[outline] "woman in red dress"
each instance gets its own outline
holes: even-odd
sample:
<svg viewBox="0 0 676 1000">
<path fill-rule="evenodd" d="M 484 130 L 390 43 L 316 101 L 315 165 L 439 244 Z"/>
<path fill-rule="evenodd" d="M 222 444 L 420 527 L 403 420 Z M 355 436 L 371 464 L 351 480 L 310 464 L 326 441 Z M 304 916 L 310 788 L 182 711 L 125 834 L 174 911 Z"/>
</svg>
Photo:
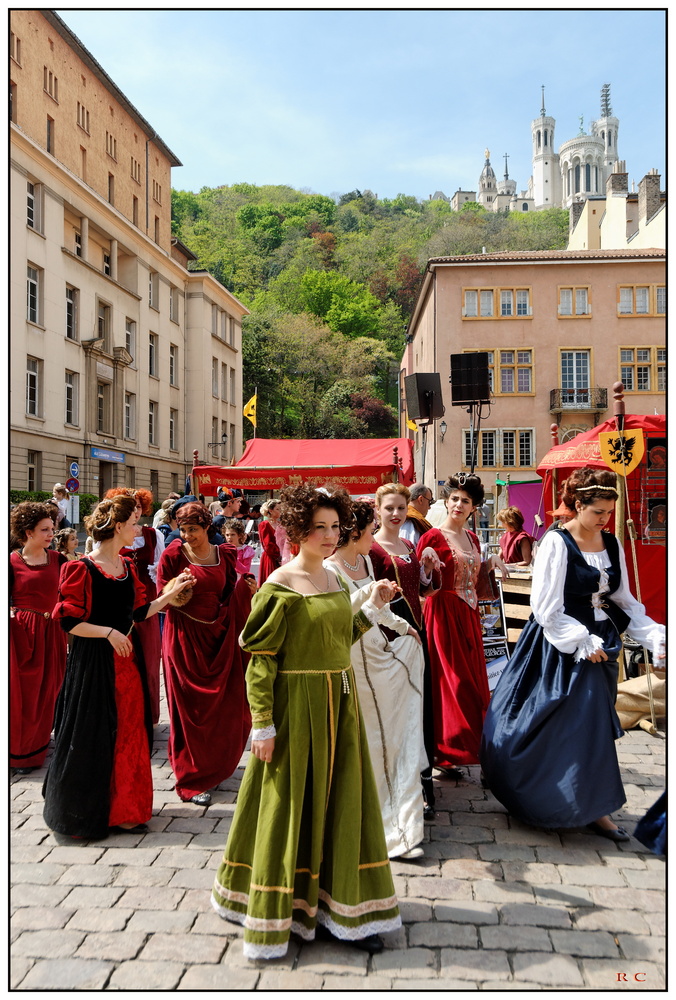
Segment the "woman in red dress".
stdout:
<svg viewBox="0 0 676 1000">
<path fill-rule="evenodd" d="M 146 598 L 149 603 L 157 597 L 157 568 L 164 549 L 164 538 L 161 532 L 148 525 L 141 526 L 137 524 L 135 537 L 132 546 L 123 548 L 121 555 L 130 556 L 133 560 L 137 575 L 146 592 Z M 160 708 L 160 671 L 161 639 L 159 618 L 155 616 L 135 624 L 138 637 L 142 647 L 150 698 L 153 726 L 159 722 Z M 133 497 L 136 503 L 137 521 L 141 516 L 148 517 L 152 512 L 153 496 L 150 490 L 119 487 L 107 491 L 106 498 L 118 495 L 128 495 Z"/>
<path fill-rule="evenodd" d="M 273 499 L 264 504 L 261 509 L 261 514 L 266 518 L 260 522 L 258 527 L 262 553 L 260 563 L 258 583 L 261 587 L 269 575 L 283 563 L 276 537 L 276 528 L 281 512 L 280 501 Z"/>
<path fill-rule="evenodd" d="M 64 555 L 49 549 L 54 533 L 54 523 L 46 506 L 40 503 L 24 502 L 15 507 L 11 515 L 11 530 L 21 544 L 10 556 L 10 764 L 16 774 L 26 774 L 38 769 L 44 762 L 53 726 L 55 702 L 64 676 L 66 657 L 66 638 L 50 616 L 57 600 L 60 566 L 67 561 Z"/>
<path fill-rule="evenodd" d="M 136 522 L 134 497 L 118 496 L 100 503 L 85 523 L 94 540 L 101 544 L 90 556 L 64 565 L 60 585 L 60 600 L 52 614 L 74 638 L 63 685 L 56 706 L 55 747 L 43 788 L 45 822 L 54 831 L 80 838 L 104 839 L 111 829 L 143 831 L 152 813 L 152 785 L 150 759 L 152 734 L 146 678 L 140 646 L 132 629 L 133 623 L 155 614 L 175 595 L 168 593 L 148 604 L 130 560 L 119 553 L 133 542 Z M 190 573 L 183 573 L 175 583 L 174 594 L 181 592 L 191 581 Z"/>
<path fill-rule="evenodd" d="M 236 585 L 236 548 L 230 544 L 212 545 L 209 538 L 212 515 L 202 503 L 192 502 L 179 507 L 176 516 L 182 538 L 170 542 L 161 559 L 158 572 L 158 587 L 163 588 L 183 571 L 189 570 L 195 580 L 188 603 L 168 608 L 162 638 L 162 658 L 170 719 L 169 758 L 176 780 L 175 788 L 180 799 L 200 805 L 210 805 L 212 789 L 232 774 L 238 765 L 250 731 L 251 721 L 246 697 L 242 656 L 237 640 L 244 615 L 239 602 L 251 602 L 251 591 L 244 577 Z"/>
<path fill-rule="evenodd" d="M 441 562 L 441 587 L 426 598 L 424 611 L 432 672 L 435 740 L 435 765 L 454 777 L 464 777 L 459 765 L 477 764 L 484 718 L 489 702 L 489 691 L 476 589 L 481 560 L 480 544 L 476 535 L 464 526 L 476 507 L 483 505 L 484 489 L 478 476 L 460 474 L 449 478 L 442 491 L 448 512 L 442 525 L 423 534 L 418 543 L 418 553 L 429 546 L 435 550 Z M 489 569 L 498 566 L 505 572 L 503 561 L 492 554 L 487 561 Z"/>
</svg>

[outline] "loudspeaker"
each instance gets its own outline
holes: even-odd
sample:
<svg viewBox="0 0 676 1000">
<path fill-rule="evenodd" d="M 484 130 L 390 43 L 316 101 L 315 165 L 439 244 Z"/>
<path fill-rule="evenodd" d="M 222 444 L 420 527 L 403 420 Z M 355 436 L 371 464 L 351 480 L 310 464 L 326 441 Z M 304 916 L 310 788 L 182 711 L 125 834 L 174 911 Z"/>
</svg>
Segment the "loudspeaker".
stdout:
<svg viewBox="0 0 676 1000">
<path fill-rule="evenodd" d="M 442 400 L 440 373 L 418 373 L 404 377 L 407 413 L 410 419 L 433 420 L 442 417 L 445 411 Z"/>
<path fill-rule="evenodd" d="M 473 402 L 490 402 L 490 389 L 487 351 L 474 353 L 456 354 L 450 355 L 450 369 L 451 397 L 452 405 L 466 405 Z"/>
</svg>

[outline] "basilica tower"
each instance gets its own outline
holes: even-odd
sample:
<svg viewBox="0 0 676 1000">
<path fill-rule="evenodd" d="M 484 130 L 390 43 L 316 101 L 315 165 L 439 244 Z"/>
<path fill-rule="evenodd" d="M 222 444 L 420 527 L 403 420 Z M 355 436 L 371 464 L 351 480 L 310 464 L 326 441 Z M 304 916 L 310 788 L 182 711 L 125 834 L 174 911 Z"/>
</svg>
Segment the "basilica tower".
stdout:
<svg viewBox="0 0 676 1000">
<path fill-rule="evenodd" d="M 536 210 L 553 207 L 560 207 L 562 198 L 559 156 L 554 150 L 554 142 L 555 118 L 546 115 L 544 96 L 544 86 L 542 86 L 542 103 L 540 117 L 532 121 L 531 126 L 532 137 L 533 193 Z"/>
</svg>

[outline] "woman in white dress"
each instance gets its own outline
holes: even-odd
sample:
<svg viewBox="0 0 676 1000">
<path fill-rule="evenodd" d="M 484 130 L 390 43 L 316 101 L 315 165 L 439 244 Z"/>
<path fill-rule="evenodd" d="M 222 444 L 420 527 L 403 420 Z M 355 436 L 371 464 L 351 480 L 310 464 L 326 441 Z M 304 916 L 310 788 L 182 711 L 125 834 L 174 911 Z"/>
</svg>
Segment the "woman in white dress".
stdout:
<svg viewBox="0 0 676 1000">
<path fill-rule="evenodd" d="M 379 627 L 371 629 L 352 646 L 351 656 L 381 808 L 389 857 L 407 860 L 423 856 L 423 801 L 420 773 L 428 764 L 423 741 L 423 681 L 424 661 L 421 641 L 415 629 L 404 620 L 390 611 L 388 605 L 380 614 L 378 623 L 399 634 L 389 641 Z M 355 526 L 342 530 L 337 551 L 326 561 L 346 583 L 349 589 L 355 614 L 369 598 L 376 580 L 369 554 L 375 529 L 373 508 L 368 501 L 354 501 Z"/>
</svg>

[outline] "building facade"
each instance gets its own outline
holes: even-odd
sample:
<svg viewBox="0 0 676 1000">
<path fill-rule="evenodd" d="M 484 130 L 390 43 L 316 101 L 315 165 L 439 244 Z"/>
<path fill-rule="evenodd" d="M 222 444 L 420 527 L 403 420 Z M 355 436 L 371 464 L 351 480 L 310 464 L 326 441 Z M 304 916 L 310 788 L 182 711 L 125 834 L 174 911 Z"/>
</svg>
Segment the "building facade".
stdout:
<svg viewBox="0 0 676 1000">
<path fill-rule="evenodd" d="M 182 488 L 196 448 L 207 461 L 225 463 L 242 455 L 241 322 L 247 308 L 206 272 L 187 270 L 195 255 L 171 236 L 171 169 L 180 162 L 53 10 L 12 10 L 10 23 L 11 443 L 10 485 L 18 489 L 50 489 L 56 481 L 66 482 L 72 462 L 79 464 L 80 491 L 98 494 L 117 484 L 148 487 L 160 499 L 172 489 Z"/>
<path fill-rule="evenodd" d="M 470 417 L 465 406 L 451 406 L 450 354 L 488 353 L 490 405 L 483 407 L 477 445 L 476 469 L 490 494 L 495 492 L 496 480 L 534 479 L 538 461 L 551 446 L 550 425 L 556 421 L 562 442 L 612 416 L 612 385 L 623 380 L 627 412 L 645 414 L 664 411 L 666 370 L 665 325 L 665 251 L 660 249 L 593 251 L 510 252 L 430 259 L 409 328 L 401 369 L 400 434 L 414 438 L 417 479 L 422 479 L 423 433 L 407 430 L 404 377 L 413 373 L 440 372 L 445 413 L 428 430 L 424 481 L 434 489 L 452 473 L 471 469 Z"/>
</svg>

